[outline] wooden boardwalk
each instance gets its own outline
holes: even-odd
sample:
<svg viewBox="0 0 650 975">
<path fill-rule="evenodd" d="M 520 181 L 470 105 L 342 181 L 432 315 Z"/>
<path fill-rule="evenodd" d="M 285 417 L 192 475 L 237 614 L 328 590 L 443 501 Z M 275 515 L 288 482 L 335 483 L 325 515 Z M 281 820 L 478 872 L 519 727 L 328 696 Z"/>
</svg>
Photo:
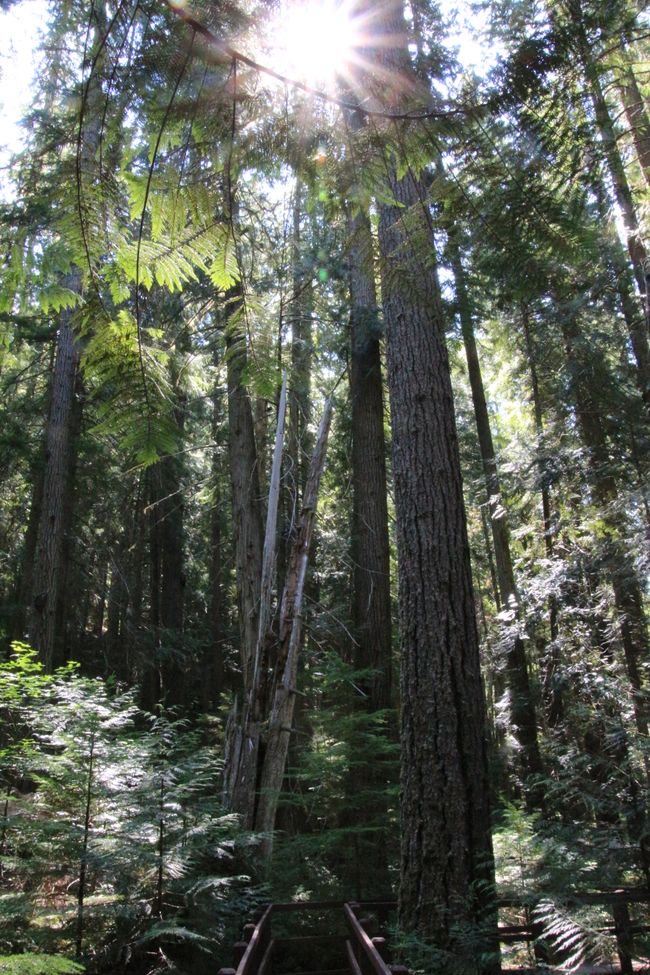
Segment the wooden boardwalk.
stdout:
<svg viewBox="0 0 650 975">
<path fill-rule="evenodd" d="M 270 904 L 263 908 L 255 919 L 244 925 L 242 939 L 233 946 L 234 967 L 221 968 L 217 975 L 410 975 L 405 965 L 393 963 L 389 942 L 381 932 L 387 930 L 390 915 L 396 908 L 395 902 L 300 901 Z M 612 917 L 612 924 L 598 930 L 615 938 L 619 964 L 615 967 L 581 967 L 580 972 L 604 972 L 631 975 L 648 970 L 634 958 L 634 935 L 648 932 L 650 926 L 631 922 L 628 905 L 635 903 L 650 903 L 650 894 L 644 888 L 592 892 L 567 896 L 566 902 L 575 905 L 598 905 L 607 909 Z M 533 920 L 523 924 L 499 924 L 499 940 L 502 945 L 518 943 L 533 945 L 536 967 L 520 968 L 504 968 L 504 975 L 527 975 L 536 971 L 563 972 L 561 961 L 551 965 L 544 942 L 544 928 Z M 525 908 L 528 917 L 533 918 L 530 899 L 510 899 L 499 901 L 502 909 Z M 300 921 L 301 935 L 286 934 L 286 920 L 292 916 Z"/>
</svg>

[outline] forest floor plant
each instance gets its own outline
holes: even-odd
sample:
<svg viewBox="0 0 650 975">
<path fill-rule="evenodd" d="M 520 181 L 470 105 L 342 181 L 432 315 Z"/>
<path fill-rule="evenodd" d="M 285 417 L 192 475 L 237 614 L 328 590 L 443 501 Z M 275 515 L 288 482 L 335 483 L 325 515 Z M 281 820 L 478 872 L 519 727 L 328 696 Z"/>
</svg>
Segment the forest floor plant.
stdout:
<svg viewBox="0 0 650 975">
<path fill-rule="evenodd" d="M 114 695 L 104 681 L 80 677 L 74 664 L 47 676 L 30 647 L 15 643 L 10 661 L 0 664 L 0 712 L 3 718 L 0 751 L 0 775 L 4 794 L 0 833 L 2 869 L 0 895 L 0 948 L 9 971 L 21 972 L 37 954 L 41 972 L 58 973 L 45 956 L 76 957 L 89 971 L 214 968 L 235 939 L 239 918 L 259 901 L 244 870 L 249 842 L 234 816 L 225 815 L 217 799 L 220 764 L 203 728 L 193 729 L 170 714 L 146 715 L 134 705 L 134 694 Z"/>
</svg>

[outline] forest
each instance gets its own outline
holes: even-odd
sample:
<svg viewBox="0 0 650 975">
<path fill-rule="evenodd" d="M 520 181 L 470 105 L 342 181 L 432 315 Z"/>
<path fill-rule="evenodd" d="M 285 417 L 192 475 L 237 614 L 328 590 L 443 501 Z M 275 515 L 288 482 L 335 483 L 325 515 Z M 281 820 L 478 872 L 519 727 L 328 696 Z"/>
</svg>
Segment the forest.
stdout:
<svg viewBox="0 0 650 975">
<path fill-rule="evenodd" d="M 642 0 L 232 0 L 51 0 L 34 46 L 39 52 L 22 138 L 2 172 L 0 203 L 0 971 L 9 975 L 207 975 L 214 972 L 493 975 L 503 972 L 635 972 L 650 964 L 650 641 L 648 626 L 650 515 L 650 18 Z M 380 905 L 383 962 L 340 962 L 321 904 Z M 320 948 L 242 967 L 253 923 L 278 904 L 273 938 L 318 935 Z M 30 4 L 0 0 L 0 17 Z M 472 42 L 483 53 L 471 66 L 462 50 Z"/>
</svg>

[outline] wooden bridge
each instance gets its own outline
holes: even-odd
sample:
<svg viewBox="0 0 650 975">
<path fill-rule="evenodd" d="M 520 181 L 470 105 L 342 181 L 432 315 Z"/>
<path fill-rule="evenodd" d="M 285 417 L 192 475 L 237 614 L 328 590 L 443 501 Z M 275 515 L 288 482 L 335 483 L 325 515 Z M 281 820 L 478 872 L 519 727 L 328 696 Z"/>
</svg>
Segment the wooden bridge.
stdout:
<svg viewBox="0 0 650 975">
<path fill-rule="evenodd" d="M 271 904 L 263 908 L 254 920 L 244 926 L 243 939 L 234 945 L 234 967 L 220 969 L 217 975 L 410 975 L 406 966 L 392 963 L 390 945 L 380 932 L 387 929 L 390 916 L 397 906 L 394 902 L 299 901 Z M 601 891 L 571 896 L 572 904 L 597 904 L 607 909 L 613 917 L 611 926 L 599 929 L 615 938 L 619 963 L 618 969 L 608 968 L 608 972 L 629 975 L 650 971 L 647 965 L 634 965 L 633 935 L 649 931 L 648 925 L 631 922 L 629 904 L 650 902 L 648 890 L 636 888 Z M 534 945 L 535 960 L 549 970 L 541 926 L 533 921 L 530 901 L 500 901 L 500 908 L 523 908 L 528 918 L 525 924 L 499 924 L 499 939 L 502 945 L 520 942 Z M 504 975 L 529 975 L 534 969 L 504 968 Z M 291 932 L 290 927 L 306 933 Z"/>
</svg>

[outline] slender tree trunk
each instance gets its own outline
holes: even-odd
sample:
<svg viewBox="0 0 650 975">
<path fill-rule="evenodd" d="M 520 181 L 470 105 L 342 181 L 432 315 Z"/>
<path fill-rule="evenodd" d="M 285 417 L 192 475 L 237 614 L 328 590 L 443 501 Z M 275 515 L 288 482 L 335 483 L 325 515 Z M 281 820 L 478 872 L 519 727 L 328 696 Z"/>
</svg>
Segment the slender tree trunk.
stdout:
<svg viewBox="0 0 650 975">
<path fill-rule="evenodd" d="M 650 648 L 647 625 L 639 581 L 625 545 L 627 533 L 625 525 L 621 523 L 615 504 L 618 498 L 618 488 L 611 470 L 605 432 L 602 425 L 597 393 L 585 367 L 588 359 L 581 348 L 586 340 L 580 333 L 577 323 L 567 316 L 562 317 L 566 352 L 571 374 L 574 378 L 573 393 L 581 436 L 588 450 L 593 497 L 601 512 L 605 530 L 604 542 L 605 560 L 610 575 L 618 617 L 627 673 L 633 693 L 635 718 L 638 732 L 645 737 L 648 732 L 648 719 L 640 668 L 650 660 Z"/>
<path fill-rule="evenodd" d="M 124 584 L 122 577 L 122 548 L 121 544 L 111 559 L 110 582 L 107 578 L 108 589 L 106 634 L 104 638 L 106 665 L 109 674 L 114 674 L 119 678 L 124 677 L 123 666 L 122 639 L 121 626 L 124 616 L 123 604 Z"/>
<path fill-rule="evenodd" d="M 146 477 L 147 493 L 147 512 L 149 571 L 150 622 L 153 643 L 151 659 L 143 662 L 142 705 L 145 710 L 153 711 L 162 699 L 161 650 L 161 633 L 162 623 L 160 598 L 162 578 L 160 524 L 156 504 L 160 497 L 160 488 L 158 483 L 159 471 L 156 465 L 148 469 Z"/>
<path fill-rule="evenodd" d="M 140 476 L 133 508 L 132 553 L 128 563 L 127 575 L 129 595 L 129 602 L 125 612 L 125 636 L 123 643 L 125 658 L 124 667 L 127 674 L 132 676 L 136 672 L 139 648 L 142 636 L 142 624 L 145 578 L 145 557 L 147 537 L 147 518 L 145 513 L 148 471 Z"/>
<path fill-rule="evenodd" d="M 15 619 L 13 636 L 17 639 L 25 639 L 31 601 L 33 597 L 33 585 L 35 562 L 44 491 L 45 474 L 44 457 L 39 457 L 39 462 L 33 465 L 32 472 L 32 492 L 30 510 L 21 563 L 20 579 L 17 588 L 17 611 Z"/>
<path fill-rule="evenodd" d="M 224 656 L 223 652 L 225 633 L 224 617 L 226 610 L 224 595 L 222 519 L 222 451 L 220 441 L 220 433 L 222 421 L 222 395 L 220 387 L 216 385 L 212 397 L 213 407 L 212 430 L 213 449 L 212 462 L 212 506 L 210 516 L 209 604 L 209 624 L 210 628 L 209 657 L 207 664 L 208 676 L 206 683 L 205 704 L 214 707 L 224 689 Z"/>
<path fill-rule="evenodd" d="M 464 270 L 457 241 L 452 233 L 449 238 L 449 249 L 452 269 L 455 277 L 457 306 L 461 324 L 485 483 L 499 590 L 503 609 L 511 615 L 507 640 L 506 679 L 510 694 L 510 712 L 515 735 L 520 745 L 520 753 L 526 789 L 526 800 L 530 808 L 539 808 L 542 796 L 531 779 L 542 774 L 543 768 L 539 747 L 536 714 L 522 630 L 519 600 L 512 562 L 508 517 L 502 495 L 498 469 L 475 335 Z"/>
<path fill-rule="evenodd" d="M 235 542 L 235 557 L 240 628 L 240 644 L 243 684 L 246 693 L 250 689 L 253 669 L 253 661 L 259 626 L 259 603 L 263 542 L 262 518 L 256 445 L 251 401 L 243 382 L 244 371 L 247 363 L 246 336 L 239 326 L 231 321 L 226 329 L 228 395 L 229 456 L 232 499 L 232 514 Z"/>
<path fill-rule="evenodd" d="M 536 451 L 540 486 L 543 532 L 546 556 L 550 563 L 555 558 L 550 488 L 542 450 L 544 434 L 544 421 L 542 401 L 540 391 L 536 356 L 530 327 L 528 307 L 522 307 L 521 321 L 530 376 L 537 444 Z M 558 600 L 554 593 L 549 598 L 549 627 L 551 640 L 542 681 L 542 692 L 546 701 L 547 719 L 551 727 L 558 727 L 564 716 L 564 705 L 560 675 L 561 671 L 561 662 L 558 642 Z"/>
<path fill-rule="evenodd" d="M 650 187 L 650 118 L 647 111 L 646 102 L 639 87 L 633 67 L 629 60 L 629 55 L 624 45 L 623 50 L 624 65 L 622 69 L 622 77 L 619 83 L 619 89 L 626 118 L 642 174 L 648 187 Z"/>
<path fill-rule="evenodd" d="M 303 251 L 301 237 L 301 225 L 304 207 L 303 199 L 304 191 L 300 177 L 297 175 L 293 211 L 293 231 L 292 248 L 293 284 L 289 320 L 291 327 L 291 366 L 289 400 L 288 446 L 287 452 L 290 469 L 289 473 L 294 501 L 293 508 L 298 511 L 308 473 L 313 439 L 309 431 L 311 416 L 312 313 L 312 268 Z"/>
<path fill-rule="evenodd" d="M 299 655 L 302 639 L 302 605 L 321 476 L 324 466 L 331 415 L 332 403 L 328 399 L 321 421 L 303 498 L 300 519 L 291 552 L 280 611 L 278 649 L 269 701 L 268 728 L 260 772 L 259 789 L 254 828 L 265 834 L 264 851 L 267 857 L 272 853 L 272 838 L 278 802 L 284 776 L 295 705 Z"/>
<path fill-rule="evenodd" d="M 621 210 L 625 222 L 628 250 L 643 309 L 643 317 L 641 321 L 636 317 L 627 322 L 632 346 L 639 374 L 639 384 L 646 407 L 650 408 L 650 351 L 648 341 L 650 329 L 650 266 L 634 199 L 618 147 L 615 129 L 603 90 L 598 65 L 592 54 L 583 26 L 581 0 L 572 0 L 571 9 L 580 55 L 594 110 L 596 122 L 616 200 Z"/>
</svg>

